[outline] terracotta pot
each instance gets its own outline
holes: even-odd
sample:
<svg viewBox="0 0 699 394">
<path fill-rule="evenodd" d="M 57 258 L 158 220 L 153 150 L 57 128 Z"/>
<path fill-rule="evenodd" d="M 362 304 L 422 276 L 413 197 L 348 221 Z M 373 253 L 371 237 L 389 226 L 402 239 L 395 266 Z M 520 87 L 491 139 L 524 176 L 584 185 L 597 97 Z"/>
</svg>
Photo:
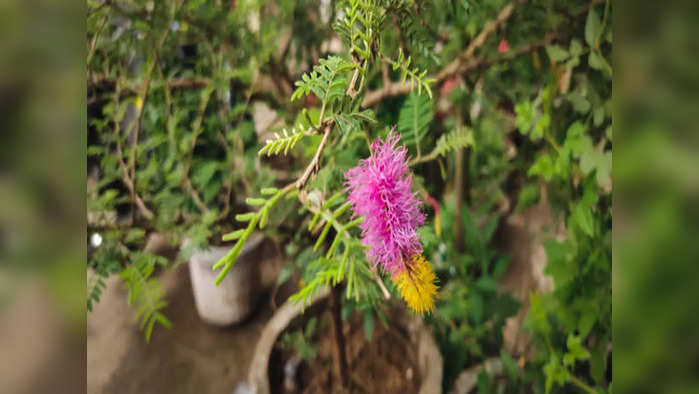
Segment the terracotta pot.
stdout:
<svg viewBox="0 0 699 394">
<path fill-rule="evenodd" d="M 276 256 L 270 253 L 276 249 L 260 234 L 255 233 L 251 236 L 243 247 L 239 257 L 234 265 L 219 285 L 215 285 L 215 280 L 220 271 L 212 270 L 213 265 L 223 257 L 231 250 L 232 246 L 212 246 L 205 250 L 196 250 L 192 255 L 189 261 L 189 268 L 196 308 L 199 315 L 204 321 L 214 325 L 224 326 L 240 322 L 250 315 L 257 305 L 260 293 L 268 285 L 269 277 L 274 276 L 270 267 L 276 266 Z"/>
<path fill-rule="evenodd" d="M 296 305 L 287 300 L 276 312 L 266 325 L 256 346 L 255 352 L 248 375 L 248 389 L 250 393 L 261 394 L 269 394 L 270 390 L 268 369 L 271 355 L 278 336 L 298 317 L 302 315 L 300 304 Z M 406 329 L 412 342 L 416 345 L 418 354 L 418 366 L 421 383 L 419 394 L 438 394 L 442 392 L 443 360 L 436 343 L 431 333 L 426 327 L 422 319 L 414 315 L 406 313 L 397 321 L 392 321 L 390 325 L 399 324 Z M 314 296 L 312 305 L 306 305 L 307 314 L 312 306 L 325 301 L 329 294 L 328 290 L 323 290 Z"/>
</svg>

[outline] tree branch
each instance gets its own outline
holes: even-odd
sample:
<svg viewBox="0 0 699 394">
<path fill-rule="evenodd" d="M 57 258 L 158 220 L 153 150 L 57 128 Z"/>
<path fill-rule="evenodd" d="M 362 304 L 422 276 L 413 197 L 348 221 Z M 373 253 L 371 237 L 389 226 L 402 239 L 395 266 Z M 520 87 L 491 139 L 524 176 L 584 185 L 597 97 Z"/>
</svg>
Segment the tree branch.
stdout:
<svg viewBox="0 0 699 394">
<path fill-rule="evenodd" d="M 466 50 L 453 61 L 446 66 L 439 72 L 429 77 L 435 79 L 438 83 L 462 71 L 463 66 L 471 60 L 476 50 L 484 44 L 488 36 L 509 19 L 513 12 L 515 5 L 524 0 L 516 0 L 503 8 L 495 19 L 486 23 L 483 29 L 470 43 Z M 409 93 L 412 87 L 409 83 L 394 82 L 383 86 L 380 90 L 368 92 L 365 96 L 362 105 L 363 109 L 376 104 L 385 98 Z"/>
<path fill-rule="evenodd" d="M 146 219 L 151 220 L 154 218 L 154 214 L 148 209 L 143 201 L 136 192 L 134 183 L 130 177 L 128 168 L 123 158 L 123 152 L 120 137 L 120 124 L 116 117 L 114 119 L 114 123 L 116 139 L 117 159 L 121 169 L 122 169 L 122 181 L 129 191 L 135 204 Z M 119 88 L 117 84 L 117 90 L 114 95 L 115 97 L 114 101 L 115 103 L 114 110 L 118 112 Z"/>
</svg>

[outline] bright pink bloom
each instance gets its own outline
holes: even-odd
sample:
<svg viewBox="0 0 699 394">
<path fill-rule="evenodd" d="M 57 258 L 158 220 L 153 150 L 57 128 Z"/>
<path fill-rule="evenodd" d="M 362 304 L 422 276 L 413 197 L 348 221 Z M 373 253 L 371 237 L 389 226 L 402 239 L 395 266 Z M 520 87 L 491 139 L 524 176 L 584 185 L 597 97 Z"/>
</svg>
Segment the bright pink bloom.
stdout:
<svg viewBox="0 0 699 394">
<path fill-rule="evenodd" d="M 507 41 L 503 39 L 499 44 L 498 47 L 498 52 L 503 53 L 509 50 L 509 46 Z"/>
<path fill-rule="evenodd" d="M 369 261 L 380 265 L 387 273 L 394 274 L 402 271 L 414 255 L 418 255 L 423 251 L 416 228 L 424 223 L 425 216 L 421 211 L 422 202 L 411 191 L 412 177 L 407 164 L 407 149 L 402 146 L 396 146 L 401 136 L 391 132 L 383 142 L 379 137 L 372 144 L 372 154 L 369 158 L 359 161 L 358 165 L 345 173 L 346 188 L 349 193 L 348 198 L 356 215 L 363 215 L 365 219 L 361 226 L 363 243 L 370 247 L 366 252 Z"/>
</svg>

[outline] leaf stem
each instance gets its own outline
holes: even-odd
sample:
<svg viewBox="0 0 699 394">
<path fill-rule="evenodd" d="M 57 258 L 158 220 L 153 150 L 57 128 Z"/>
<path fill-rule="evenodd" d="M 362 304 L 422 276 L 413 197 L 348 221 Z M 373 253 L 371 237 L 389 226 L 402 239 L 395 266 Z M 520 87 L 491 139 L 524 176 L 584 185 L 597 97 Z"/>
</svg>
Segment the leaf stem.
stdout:
<svg viewBox="0 0 699 394">
<path fill-rule="evenodd" d="M 596 391 L 591 387 L 575 376 L 571 374 L 570 376 L 571 380 L 571 382 L 579 388 L 590 394 L 596 394 Z"/>
</svg>

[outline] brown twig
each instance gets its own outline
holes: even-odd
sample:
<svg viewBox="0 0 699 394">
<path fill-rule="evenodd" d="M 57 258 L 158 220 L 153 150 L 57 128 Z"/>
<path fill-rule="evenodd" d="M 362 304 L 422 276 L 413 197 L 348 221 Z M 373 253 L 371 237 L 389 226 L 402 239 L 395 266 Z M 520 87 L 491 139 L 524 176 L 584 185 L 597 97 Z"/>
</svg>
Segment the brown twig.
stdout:
<svg viewBox="0 0 699 394">
<path fill-rule="evenodd" d="M 311 175 L 317 172 L 321 155 L 328 140 L 332 129 L 334 125 L 334 119 L 328 119 L 322 123 L 324 130 L 324 134 L 319 146 L 312 160 L 307 167 L 302 175 L 295 183 L 296 188 L 300 190 L 304 188 Z"/>
<path fill-rule="evenodd" d="M 154 214 L 148 209 L 143 201 L 135 191 L 135 185 L 129 175 L 129 171 L 123 158 L 123 151 L 120 138 L 120 123 L 115 116 L 114 121 L 116 140 L 117 159 L 121 169 L 122 169 L 122 181 L 127 188 L 134 199 L 135 204 L 146 219 L 151 220 L 154 218 Z M 114 95 L 114 110 L 118 111 L 119 86 L 117 83 L 117 89 Z"/>
<path fill-rule="evenodd" d="M 140 103 L 139 111 L 136 123 L 133 129 L 132 144 L 131 143 L 132 154 L 130 158 L 129 168 L 131 181 L 135 184 L 136 174 L 135 168 L 136 166 L 136 161 L 138 154 L 138 146 L 140 131 L 142 127 L 143 116 L 151 81 L 151 75 L 155 61 L 147 73 L 147 77 L 143 89 L 143 91 L 141 95 L 142 99 Z M 131 189 L 131 202 L 133 206 L 135 203 L 135 189 Z M 134 219 L 134 211 L 132 208 L 131 215 L 131 223 Z"/>
<path fill-rule="evenodd" d="M 382 280 L 377 273 L 373 270 L 371 270 L 372 275 L 374 280 L 377 284 L 381 290 L 385 300 L 390 300 L 391 297 L 389 292 L 385 286 Z"/>
<path fill-rule="evenodd" d="M 196 190 L 193 186 L 189 177 L 189 173 L 198 136 L 200 134 L 205 113 L 212 91 L 209 91 L 202 99 L 199 111 L 195 125 L 192 140 L 191 139 L 189 154 L 183 169 L 183 185 L 192 198 L 195 204 L 200 210 L 203 213 L 208 213 L 209 211 L 208 207 L 204 203 Z"/>
<path fill-rule="evenodd" d="M 133 130 L 132 143 L 132 153 L 129 164 L 130 170 L 130 176 L 131 182 L 135 184 L 136 180 L 136 163 L 138 152 L 139 135 L 142 128 L 142 123 L 152 78 L 152 74 L 155 67 L 158 62 L 158 53 L 168 36 L 170 30 L 166 30 L 153 50 L 154 61 L 151 64 L 146 74 L 147 75 L 146 80 L 143 86 L 143 90 L 140 96 L 142 98 L 136 123 Z M 135 187 L 131 191 L 131 199 L 132 207 L 135 205 Z M 135 212 L 132 208 L 131 212 L 131 221 L 133 224 Z"/>
</svg>

